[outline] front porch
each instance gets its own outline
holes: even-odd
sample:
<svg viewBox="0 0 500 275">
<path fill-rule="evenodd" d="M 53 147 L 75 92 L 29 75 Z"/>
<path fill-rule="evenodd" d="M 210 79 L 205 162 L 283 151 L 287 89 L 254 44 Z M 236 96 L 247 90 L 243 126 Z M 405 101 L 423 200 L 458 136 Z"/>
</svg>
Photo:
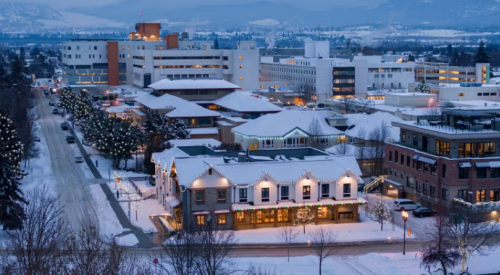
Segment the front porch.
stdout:
<svg viewBox="0 0 500 275">
<path fill-rule="evenodd" d="M 289 224 L 300 224 L 304 223 L 315 224 L 323 224 L 342 223 L 357 222 L 359 217 L 358 207 L 367 202 L 363 199 L 338 201 L 330 199 L 314 202 L 303 203 L 285 202 L 281 202 L 275 205 L 264 205 L 256 206 L 248 204 L 237 204 L 233 205 L 233 230 L 246 229 L 277 227 Z"/>
</svg>

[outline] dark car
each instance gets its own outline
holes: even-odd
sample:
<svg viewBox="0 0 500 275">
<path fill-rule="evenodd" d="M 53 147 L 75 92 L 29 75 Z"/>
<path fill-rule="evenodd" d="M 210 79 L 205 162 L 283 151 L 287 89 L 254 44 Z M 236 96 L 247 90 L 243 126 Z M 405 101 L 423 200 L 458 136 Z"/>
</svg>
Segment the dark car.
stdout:
<svg viewBox="0 0 500 275">
<path fill-rule="evenodd" d="M 54 101 L 50 101 L 49 104 L 49 106 L 55 106 L 56 104 L 56 102 Z"/>
<path fill-rule="evenodd" d="M 51 113 L 55 114 L 59 114 L 59 110 L 57 108 L 53 109 L 53 112 Z"/>
<path fill-rule="evenodd" d="M 40 137 L 36 136 L 34 138 L 35 143 L 36 142 L 40 142 L 41 141 Z"/>
<path fill-rule="evenodd" d="M 48 90 L 45 90 L 43 91 L 44 95 L 49 95 L 49 94 Z"/>
<path fill-rule="evenodd" d="M 418 217 L 426 217 L 433 216 L 435 215 L 435 211 L 426 207 L 422 207 L 413 211 L 413 216 Z"/>
<path fill-rule="evenodd" d="M 75 142 L 75 138 L 73 136 L 69 135 L 67 135 L 66 138 L 67 143 L 74 143 Z"/>
<path fill-rule="evenodd" d="M 68 124 L 66 122 L 62 122 L 60 126 L 62 130 L 68 130 Z"/>
</svg>

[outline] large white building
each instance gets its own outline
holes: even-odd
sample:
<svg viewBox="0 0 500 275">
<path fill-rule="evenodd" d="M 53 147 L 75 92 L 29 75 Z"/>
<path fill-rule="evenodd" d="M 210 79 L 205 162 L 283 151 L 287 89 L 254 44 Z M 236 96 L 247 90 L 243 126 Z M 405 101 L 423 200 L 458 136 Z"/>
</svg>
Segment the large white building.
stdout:
<svg viewBox="0 0 500 275">
<path fill-rule="evenodd" d="M 407 63 L 400 59 L 395 59 L 391 56 L 356 56 L 352 59 L 330 58 L 328 41 L 305 42 L 305 56 L 284 58 L 276 62 L 272 56 L 261 57 L 261 71 L 260 76 L 261 86 L 266 86 L 270 84 L 295 86 L 298 90 L 306 92 L 313 99 L 319 100 L 331 97 L 365 97 L 368 90 L 377 89 L 402 89 L 407 88 L 409 83 L 413 82 L 415 77 L 414 63 Z"/>
<path fill-rule="evenodd" d="M 224 49 L 215 49 L 213 41 L 192 41 L 185 33 L 180 38 L 178 34 L 167 35 L 160 41 L 159 25 L 147 23 L 141 23 L 136 26 L 137 32 L 131 34 L 131 39 L 119 41 L 87 39 L 75 39 L 65 42 L 62 47 L 63 81 L 69 85 L 99 84 L 114 86 L 121 84 L 128 84 L 143 87 L 166 78 L 174 79 L 187 78 L 218 78 L 223 79 L 239 86 L 246 90 L 252 90 L 259 87 L 259 51 L 253 41 L 243 41 L 238 43 L 237 49 L 232 50 Z"/>
</svg>

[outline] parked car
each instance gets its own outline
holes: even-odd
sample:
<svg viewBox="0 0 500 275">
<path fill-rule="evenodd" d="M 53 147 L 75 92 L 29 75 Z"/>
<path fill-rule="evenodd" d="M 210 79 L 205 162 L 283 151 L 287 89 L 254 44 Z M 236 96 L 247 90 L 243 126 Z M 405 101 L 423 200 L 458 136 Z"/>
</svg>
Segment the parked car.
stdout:
<svg viewBox="0 0 500 275">
<path fill-rule="evenodd" d="M 49 94 L 48 90 L 45 90 L 43 91 L 44 95 L 49 95 Z"/>
<path fill-rule="evenodd" d="M 73 136 L 69 135 L 67 135 L 66 138 L 67 143 L 74 143 L 75 142 L 75 138 Z"/>
<path fill-rule="evenodd" d="M 59 110 L 56 108 L 54 108 L 52 113 L 55 114 L 59 114 Z"/>
<path fill-rule="evenodd" d="M 420 204 L 408 199 L 398 199 L 394 200 L 394 210 L 400 211 L 405 210 L 414 210 L 420 208 L 421 206 Z"/>
<path fill-rule="evenodd" d="M 34 138 L 35 143 L 36 142 L 40 142 L 41 141 L 40 137 L 36 136 Z"/>
<path fill-rule="evenodd" d="M 56 104 L 56 102 L 54 101 L 50 101 L 49 104 L 49 106 L 55 106 Z"/>
<path fill-rule="evenodd" d="M 75 158 L 75 162 L 78 163 L 83 163 L 83 157 L 79 156 L 78 156 L 76 157 Z"/>
<path fill-rule="evenodd" d="M 62 130 L 68 130 L 68 124 L 66 122 L 62 122 L 60 126 Z"/>
<path fill-rule="evenodd" d="M 433 216 L 435 215 L 435 211 L 426 207 L 421 207 L 413 211 L 413 216 L 418 217 L 426 217 Z"/>
</svg>

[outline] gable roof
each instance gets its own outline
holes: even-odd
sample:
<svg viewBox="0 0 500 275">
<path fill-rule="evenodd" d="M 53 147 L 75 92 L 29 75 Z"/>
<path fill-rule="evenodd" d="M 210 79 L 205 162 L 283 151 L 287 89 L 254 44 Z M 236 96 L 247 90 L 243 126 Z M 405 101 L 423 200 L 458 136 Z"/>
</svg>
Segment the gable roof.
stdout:
<svg viewBox="0 0 500 275">
<path fill-rule="evenodd" d="M 175 160 L 175 167 L 177 172 L 177 176 L 179 181 L 179 185 L 188 187 L 189 186 L 213 165 L 218 164 L 223 164 L 224 162 L 223 157 L 217 156 L 197 156 L 199 157 L 177 158 Z"/>
<path fill-rule="evenodd" d="M 166 114 L 166 116 L 172 118 L 180 118 L 203 117 L 220 117 L 220 114 L 202 107 L 197 104 L 169 94 L 164 94 L 161 96 L 156 96 L 152 94 L 148 94 L 136 98 L 135 101 L 153 110 L 174 109 Z"/>
<path fill-rule="evenodd" d="M 232 132 L 247 136 L 264 137 L 282 137 L 290 133 L 294 130 L 298 129 L 308 134 L 311 134 L 311 125 L 315 118 L 318 121 L 319 129 L 315 135 L 341 135 L 343 132 L 334 127 L 330 126 L 326 121 L 327 111 L 297 110 L 285 110 L 275 114 L 268 114 L 236 127 L 232 129 Z"/>
<path fill-rule="evenodd" d="M 348 126 L 353 126 L 352 128 L 350 127 L 345 131 L 345 134 L 350 137 L 355 137 L 363 139 L 367 139 L 371 132 L 382 125 L 383 122 L 388 129 L 390 133 L 390 140 L 399 141 L 400 132 L 400 128 L 392 126 L 392 122 L 404 122 L 404 120 L 397 117 L 389 113 L 383 112 L 376 112 L 372 114 L 364 114 L 344 115 L 348 118 L 347 122 Z M 365 137 L 361 137 L 360 132 L 362 129 L 365 133 Z"/>
</svg>

